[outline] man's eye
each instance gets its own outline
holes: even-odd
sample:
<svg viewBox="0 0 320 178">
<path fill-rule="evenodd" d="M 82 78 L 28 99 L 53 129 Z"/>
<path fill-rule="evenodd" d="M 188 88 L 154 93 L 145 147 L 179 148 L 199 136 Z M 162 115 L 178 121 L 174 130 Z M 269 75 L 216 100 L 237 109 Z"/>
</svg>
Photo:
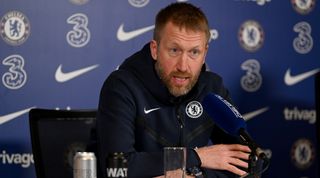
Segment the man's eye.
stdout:
<svg viewBox="0 0 320 178">
<path fill-rule="evenodd" d="M 175 53 L 178 51 L 176 48 L 172 48 L 171 47 L 170 52 Z"/>
<path fill-rule="evenodd" d="M 199 56 L 200 52 L 201 51 L 194 49 L 196 50 L 192 50 L 189 52 L 190 56 L 190 57 L 195 58 Z"/>
<path fill-rule="evenodd" d="M 169 54 L 174 56 L 178 55 L 179 51 L 177 48 L 172 48 L 170 49 L 169 50 Z"/>
</svg>

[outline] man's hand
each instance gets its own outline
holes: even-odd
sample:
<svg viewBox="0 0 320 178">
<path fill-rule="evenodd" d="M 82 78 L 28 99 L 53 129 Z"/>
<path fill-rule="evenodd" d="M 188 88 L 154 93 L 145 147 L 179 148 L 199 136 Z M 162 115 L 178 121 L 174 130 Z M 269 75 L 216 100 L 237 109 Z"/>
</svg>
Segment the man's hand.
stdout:
<svg viewBox="0 0 320 178">
<path fill-rule="evenodd" d="M 224 170 L 226 170 L 241 176 L 247 173 L 237 167 L 248 168 L 248 163 L 243 160 L 249 160 L 249 155 L 251 151 L 248 146 L 246 146 L 238 144 L 232 144 L 228 145 L 224 144 L 219 144 L 221 145 L 214 145 L 206 147 L 199 148 L 195 150 L 199 156 L 201 160 L 202 163 L 201 167 L 213 169 Z"/>
</svg>

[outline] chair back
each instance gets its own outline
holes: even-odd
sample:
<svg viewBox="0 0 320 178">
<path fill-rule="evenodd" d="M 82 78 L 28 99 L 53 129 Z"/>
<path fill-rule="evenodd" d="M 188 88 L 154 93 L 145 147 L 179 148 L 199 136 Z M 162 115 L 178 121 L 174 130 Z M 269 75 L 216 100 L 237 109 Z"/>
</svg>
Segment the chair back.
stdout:
<svg viewBox="0 0 320 178">
<path fill-rule="evenodd" d="M 31 137 L 32 149 L 36 171 L 37 178 L 73 178 L 73 157 L 77 151 L 85 151 L 96 152 L 95 135 L 96 110 L 56 110 L 35 108 L 30 110 L 29 115 L 29 121 Z"/>
</svg>

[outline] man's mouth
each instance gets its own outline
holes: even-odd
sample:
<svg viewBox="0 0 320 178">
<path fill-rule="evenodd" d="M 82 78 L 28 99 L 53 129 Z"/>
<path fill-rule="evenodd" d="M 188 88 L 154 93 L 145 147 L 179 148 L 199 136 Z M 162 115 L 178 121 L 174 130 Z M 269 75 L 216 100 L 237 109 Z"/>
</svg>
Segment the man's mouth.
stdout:
<svg viewBox="0 0 320 178">
<path fill-rule="evenodd" d="M 175 76 L 172 77 L 174 83 L 177 85 L 184 85 L 189 81 L 190 77 Z"/>
</svg>

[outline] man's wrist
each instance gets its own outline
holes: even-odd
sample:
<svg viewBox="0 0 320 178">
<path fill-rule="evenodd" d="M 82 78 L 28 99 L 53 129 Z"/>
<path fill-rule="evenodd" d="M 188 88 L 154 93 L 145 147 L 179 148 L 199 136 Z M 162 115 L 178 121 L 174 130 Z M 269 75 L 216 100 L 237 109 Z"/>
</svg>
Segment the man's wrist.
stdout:
<svg viewBox="0 0 320 178">
<path fill-rule="evenodd" d="M 196 166 L 189 168 L 187 168 L 186 173 L 187 175 L 194 176 L 196 178 L 204 178 L 204 175 L 202 170 L 200 170 L 202 169 Z"/>
<path fill-rule="evenodd" d="M 197 166 L 197 167 L 201 167 L 202 163 L 201 159 L 196 150 L 199 148 L 196 147 L 193 149 L 192 150 L 194 153 L 198 163 Z"/>
</svg>

